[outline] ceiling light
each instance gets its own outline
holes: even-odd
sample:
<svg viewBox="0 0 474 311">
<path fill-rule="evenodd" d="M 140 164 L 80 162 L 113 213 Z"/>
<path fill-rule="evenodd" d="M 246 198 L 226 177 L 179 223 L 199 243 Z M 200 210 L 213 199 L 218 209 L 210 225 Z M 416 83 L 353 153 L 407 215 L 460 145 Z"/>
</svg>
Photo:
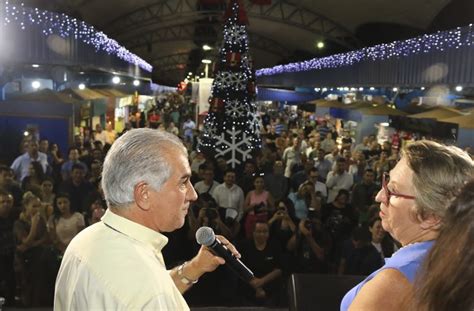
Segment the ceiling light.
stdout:
<svg viewBox="0 0 474 311">
<path fill-rule="evenodd" d="M 33 69 L 34 68 L 37 68 L 41 65 L 37 64 L 32 64 Z"/>
<path fill-rule="evenodd" d="M 133 81 L 133 85 L 135 86 L 139 86 L 140 85 L 140 81 L 136 79 Z"/>
<path fill-rule="evenodd" d="M 359 87 L 359 91 L 363 91 L 365 89 L 363 87 Z"/>
<path fill-rule="evenodd" d="M 210 64 L 212 61 L 208 59 L 204 59 L 203 58 L 202 63 L 206 64 Z"/>
<path fill-rule="evenodd" d="M 80 90 L 84 90 L 86 86 L 85 85 L 84 83 L 80 83 L 78 86 L 78 87 Z"/>
<path fill-rule="evenodd" d="M 461 92 L 463 89 L 463 87 L 459 85 L 455 87 L 455 89 L 457 92 Z"/>
<path fill-rule="evenodd" d="M 372 91 L 376 89 L 374 87 L 370 87 L 371 92 Z"/>
<path fill-rule="evenodd" d="M 322 49 L 326 46 L 325 45 L 323 41 L 318 41 L 316 45 L 316 46 L 318 49 Z"/>
<path fill-rule="evenodd" d="M 205 43 L 202 47 L 203 50 L 206 51 L 212 50 L 212 47 L 206 44 Z"/>
<path fill-rule="evenodd" d="M 424 89 L 425 91 L 425 87 L 424 87 L 419 88 L 423 91 Z"/>
<path fill-rule="evenodd" d="M 397 86 L 396 88 L 395 86 L 392 90 L 393 92 L 397 92 L 398 90 Z"/>
<path fill-rule="evenodd" d="M 114 76 L 112 80 L 113 83 L 115 84 L 119 84 L 121 80 L 120 77 L 116 76 Z"/>
<path fill-rule="evenodd" d="M 33 81 L 31 85 L 32 85 L 33 89 L 37 89 L 40 88 L 41 85 L 39 81 L 35 80 L 36 81 Z"/>
</svg>

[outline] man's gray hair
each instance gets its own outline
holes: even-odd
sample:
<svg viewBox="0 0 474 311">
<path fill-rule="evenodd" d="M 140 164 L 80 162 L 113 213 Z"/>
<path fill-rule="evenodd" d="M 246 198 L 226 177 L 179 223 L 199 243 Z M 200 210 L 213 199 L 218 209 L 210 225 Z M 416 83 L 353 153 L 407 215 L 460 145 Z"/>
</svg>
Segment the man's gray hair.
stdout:
<svg viewBox="0 0 474 311">
<path fill-rule="evenodd" d="M 154 190 L 159 191 L 163 185 L 172 174 L 172 168 L 169 164 L 166 157 L 172 149 L 177 149 L 187 156 L 187 151 L 180 139 L 176 136 L 170 133 L 147 128 L 132 129 L 115 141 L 108 152 L 103 165 L 102 179 L 101 183 L 108 206 L 118 208 L 127 208 L 130 204 L 134 202 L 134 189 L 137 184 L 141 182 L 145 182 L 151 186 Z"/>
</svg>

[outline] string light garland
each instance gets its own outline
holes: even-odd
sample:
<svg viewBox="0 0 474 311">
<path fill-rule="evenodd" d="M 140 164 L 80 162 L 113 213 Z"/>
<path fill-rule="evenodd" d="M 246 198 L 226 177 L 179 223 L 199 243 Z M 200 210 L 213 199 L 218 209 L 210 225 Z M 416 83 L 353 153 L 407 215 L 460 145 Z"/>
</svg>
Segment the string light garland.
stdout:
<svg viewBox="0 0 474 311">
<path fill-rule="evenodd" d="M 453 30 L 447 31 L 442 31 L 432 34 L 428 34 L 402 41 L 395 41 L 391 43 L 377 45 L 350 52 L 337 54 L 326 57 L 313 59 L 301 62 L 275 66 L 275 67 L 260 69 L 256 71 L 256 76 L 266 76 L 285 73 L 290 73 L 313 70 L 326 69 L 330 69 L 353 65 L 365 61 L 378 61 L 415 55 L 437 51 L 443 51 L 447 49 L 457 49 L 467 46 L 471 46 L 474 42 L 473 23 L 465 27 L 459 27 Z"/>
<path fill-rule="evenodd" d="M 96 51 L 105 51 L 107 54 L 115 56 L 129 63 L 136 65 L 149 72 L 153 71 L 153 67 L 143 59 L 132 53 L 113 39 L 109 38 L 105 33 L 98 31 L 92 26 L 82 21 L 62 13 L 57 13 L 39 9 L 25 7 L 22 2 L 19 6 L 11 5 L 8 0 L 5 3 L 5 14 L 4 21 L 5 25 L 11 24 L 16 25 L 23 31 L 29 26 L 38 25 L 45 36 L 53 35 L 54 34 L 66 38 L 71 37 L 95 48 Z"/>
</svg>

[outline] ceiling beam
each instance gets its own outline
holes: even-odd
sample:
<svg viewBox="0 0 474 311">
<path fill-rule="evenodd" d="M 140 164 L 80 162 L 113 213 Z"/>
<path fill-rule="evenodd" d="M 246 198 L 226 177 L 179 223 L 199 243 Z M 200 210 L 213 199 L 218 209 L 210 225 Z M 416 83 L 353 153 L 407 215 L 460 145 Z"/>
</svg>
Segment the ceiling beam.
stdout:
<svg viewBox="0 0 474 311">
<path fill-rule="evenodd" d="M 156 43 L 179 41 L 192 41 L 200 38 L 196 37 L 195 30 L 196 24 L 192 23 L 166 27 L 162 28 L 152 29 L 140 36 L 130 36 L 119 41 L 124 45 L 131 50 L 146 46 L 151 46 Z M 259 49 L 283 58 L 290 56 L 291 52 L 288 48 L 271 39 L 252 32 L 248 32 L 251 49 Z M 215 28 L 221 28 L 217 25 L 210 25 Z M 204 33 L 201 38 L 206 39 L 206 35 Z"/>
<path fill-rule="evenodd" d="M 253 4 L 250 0 L 243 0 L 248 16 L 252 18 L 270 21 L 293 27 L 299 28 L 336 43 L 349 49 L 353 49 L 361 47 L 361 43 L 350 31 L 328 18 L 309 9 L 290 3 L 286 0 L 273 0 L 273 4 L 268 7 Z M 143 28 L 141 33 L 139 29 L 166 22 L 170 23 L 188 18 L 222 17 L 222 10 L 198 11 L 198 7 L 197 0 L 162 0 L 158 2 L 138 9 L 130 13 L 124 15 L 101 27 L 103 29 L 114 38 L 119 38 L 121 34 L 125 34 L 129 32 L 138 32 L 142 36 Z"/>
</svg>

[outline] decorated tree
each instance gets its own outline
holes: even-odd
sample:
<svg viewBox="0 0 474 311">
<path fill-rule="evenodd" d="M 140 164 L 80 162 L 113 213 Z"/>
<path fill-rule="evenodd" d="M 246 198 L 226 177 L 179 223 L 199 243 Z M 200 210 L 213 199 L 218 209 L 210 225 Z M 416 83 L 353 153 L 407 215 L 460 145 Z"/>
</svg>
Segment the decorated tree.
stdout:
<svg viewBox="0 0 474 311">
<path fill-rule="evenodd" d="M 246 26 L 248 22 L 245 10 L 240 0 L 231 0 L 226 12 L 222 45 L 220 49 L 220 58 L 215 67 L 215 76 L 211 90 L 211 95 L 209 100 L 210 106 L 208 114 L 204 121 L 204 133 L 198 149 L 214 157 L 224 156 L 228 163 L 233 169 L 239 166 L 246 160 L 252 157 L 253 153 L 261 147 L 259 121 L 257 117 L 257 108 L 255 102 L 256 93 L 255 78 L 255 72 L 249 52 L 249 42 Z"/>
</svg>

